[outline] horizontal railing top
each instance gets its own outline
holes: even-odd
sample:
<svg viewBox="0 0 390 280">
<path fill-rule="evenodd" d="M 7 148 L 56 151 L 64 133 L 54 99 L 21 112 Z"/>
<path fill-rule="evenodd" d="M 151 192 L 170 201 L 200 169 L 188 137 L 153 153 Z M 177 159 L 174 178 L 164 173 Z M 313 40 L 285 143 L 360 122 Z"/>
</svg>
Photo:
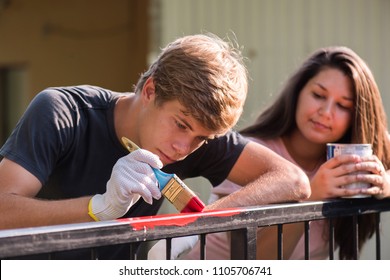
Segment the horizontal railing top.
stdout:
<svg viewBox="0 0 390 280">
<path fill-rule="evenodd" d="M 322 219 L 343 216 L 347 216 L 390 211 L 390 199 L 378 200 L 370 198 L 362 199 L 349 199 L 325 201 L 277 204 L 252 207 L 224 209 L 207 211 L 200 213 L 168 214 L 144 217 L 121 219 L 111 221 L 95 222 L 38 227 L 4 230 L 0 230 L 0 258 L 3 258 L 84 248 L 90 248 L 108 245 L 129 243 L 181 236 L 207 233 L 273 225 Z"/>
</svg>

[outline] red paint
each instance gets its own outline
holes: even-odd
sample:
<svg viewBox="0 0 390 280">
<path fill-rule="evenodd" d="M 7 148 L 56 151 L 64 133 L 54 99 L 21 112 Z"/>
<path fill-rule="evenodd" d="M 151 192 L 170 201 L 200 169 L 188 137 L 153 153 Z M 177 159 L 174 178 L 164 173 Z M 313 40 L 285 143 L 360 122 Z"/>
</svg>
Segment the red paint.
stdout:
<svg viewBox="0 0 390 280">
<path fill-rule="evenodd" d="M 186 205 L 180 212 L 181 213 L 198 212 L 202 212 L 205 207 L 205 204 L 197 197 L 195 196 L 190 199 L 190 200 Z"/>
<path fill-rule="evenodd" d="M 134 230 L 142 230 L 151 229 L 157 226 L 185 226 L 196 221 L 199 217 L 215 216 L 213 217 L 233 216 L 241 213 L 244 209 L 234 208 L 228 209 L 212 210 L 208 210 L 201 212 L 197 212 L 177 214 L 169 214 L 153 216 L 149 216 L 133 218 L 127 218 L 119 219 L 116 221 L 129 223 L 130 227 L 131 225 Z"/>
</svg>

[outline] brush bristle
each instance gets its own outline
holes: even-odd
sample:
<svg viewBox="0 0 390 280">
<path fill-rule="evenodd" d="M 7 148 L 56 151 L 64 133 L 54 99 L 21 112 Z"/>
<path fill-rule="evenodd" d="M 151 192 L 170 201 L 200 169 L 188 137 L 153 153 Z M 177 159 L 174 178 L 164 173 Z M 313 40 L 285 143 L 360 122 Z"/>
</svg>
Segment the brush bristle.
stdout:
<svg viewBox="0 0 390 280">
<path fill-rule="evenodd" d="M 192 197 L 188 203 L 186 205 L 180 212 L 182 213 L 195 212 L 202 212 L 205 206 L 205 204 L 197 197 Z"/>
<path fill-rule="evenodd" d="M 182 213 L 187 212 L 201 212 L 205 206 L 204 204 L 191 189 L 187 187 L 182 180 L 175 175 L 169 181 L 163 189 L 162 193 L 175 207 L 178 211 Z"/>
</svg>

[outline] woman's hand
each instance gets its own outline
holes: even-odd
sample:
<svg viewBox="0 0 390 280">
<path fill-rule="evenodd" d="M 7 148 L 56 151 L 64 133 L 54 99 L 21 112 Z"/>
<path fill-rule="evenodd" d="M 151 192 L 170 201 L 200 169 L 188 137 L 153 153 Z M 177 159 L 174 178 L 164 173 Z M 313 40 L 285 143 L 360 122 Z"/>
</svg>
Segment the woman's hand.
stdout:
<svg viewBox="0 0 390 280">
<path fill-rule="evenodd" d="M 367 171 L 371 173 L 367 174 L 356 174 L 358 180 L 370 183 L 372 187 L 366 189 L 362 189 L 361 192 L 363 194 L 372 195 L 379 199 L 382 199 L 390 196 L 390 170 L 386 171 L 382 163 L 377 156 L 373 155 L 374 156 L 363 157 L 361 162 L 356 164 L 357 169 Z"/>
<path fill-rule="evenodd" d="M 310 196 L 309 200 L 322 200 L 332 198 L 347 196 L 351 196 L 362 193 L 362 189 L 347 189 L 342 186 L 360 181 L 367 181 L 362 179 L 356 174 L 350 174 L 360 170 L 367 170 L 367 167 L 360 165 L 362 161 L 362 158 L 356 155 L 346 154 L 344 155 L 340 155 L 330 159 L 321 165 L 316 174 L 312 177 L 311 182 L 312 195 Z"/>
</svg>

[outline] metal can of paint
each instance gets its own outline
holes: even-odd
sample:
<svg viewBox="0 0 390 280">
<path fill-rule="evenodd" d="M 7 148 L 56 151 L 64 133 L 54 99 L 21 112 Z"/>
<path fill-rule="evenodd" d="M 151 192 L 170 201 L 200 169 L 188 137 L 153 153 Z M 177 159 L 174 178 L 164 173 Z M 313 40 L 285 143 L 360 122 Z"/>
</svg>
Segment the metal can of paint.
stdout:
<svg viewBox="0 0 390 280">
<path fill-rule="evenodd" d="M 355 154 L 361 156 L 367 156 L 372 155 L 372 148 L 371 144 L 345 144 L 331 143 L 327 143 L 327 160 L 339 155 L 346 154 Z M 364 182 L 356 182 L 343 186 L 344 188 L 353 189 L 369 188 L 371 184 Z M 352 198 L 369 197 L 367 195 L 358 194 L 360 195 L 348 196 L 348 198 Z M 352 174 L 365 174 L 368 172 L 359 171 Z"/>
</svg>

